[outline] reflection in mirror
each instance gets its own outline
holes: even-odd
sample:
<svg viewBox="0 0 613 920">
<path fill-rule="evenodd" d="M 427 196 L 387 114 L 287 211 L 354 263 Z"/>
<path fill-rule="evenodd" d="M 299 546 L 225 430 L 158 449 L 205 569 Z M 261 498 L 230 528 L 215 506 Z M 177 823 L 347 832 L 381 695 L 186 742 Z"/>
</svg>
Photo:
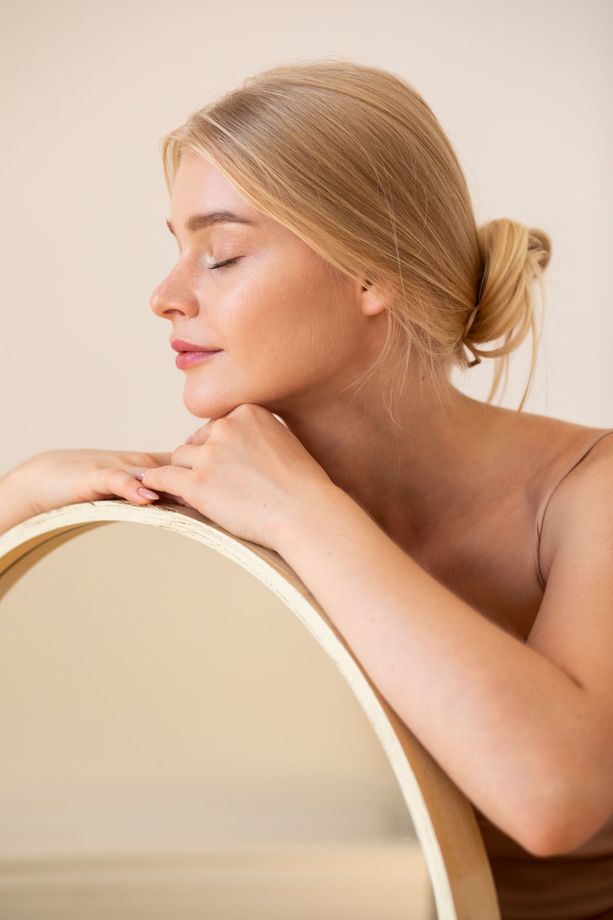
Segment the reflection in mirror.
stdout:
<svg viewBox="0 0 613 920">
<path fill-rule="evenodd" d="M 115 522 L 80 535 L 44 557 L 7 591 L 0 605 L 0 814 L 0 916 L 27 920 L 105 920 L 109 918 L 263 920 L 330 918 L 337 920 L 434 920 L 434 901 L 426 864 L 399 787 L 372 727 L 342 675 L 312 635 L 280 599 L 243 568 L 210 548 L 152 526 Z"/>
</svg>

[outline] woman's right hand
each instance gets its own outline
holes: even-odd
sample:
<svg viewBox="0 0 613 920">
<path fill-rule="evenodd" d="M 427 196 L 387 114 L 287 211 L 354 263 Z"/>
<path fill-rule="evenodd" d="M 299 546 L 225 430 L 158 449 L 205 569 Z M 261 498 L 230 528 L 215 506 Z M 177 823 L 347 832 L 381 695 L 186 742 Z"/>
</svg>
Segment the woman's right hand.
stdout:
<svg viewBox="0 0 613 920">
<path fill-rule="evenodd" d="M 29 516 L 53 510 L 67 504 L 117 498 L 122 498 L 139 505 L 147 505 L 156 500 L 141 495 L 138 490 L 143 487 L 137 475 L 147 469 L 170 463 L 171 453 L 152 453 L 90 449 L 61 449 L 42 452 L 28 459 L 10 474 L 28 494 L 23 496 L 29 507 Z M 169 496 L 169 500 L 184 504 L 178 497 Z M 156 493 L 160 498 L 168 493 Z"/>
</svg>

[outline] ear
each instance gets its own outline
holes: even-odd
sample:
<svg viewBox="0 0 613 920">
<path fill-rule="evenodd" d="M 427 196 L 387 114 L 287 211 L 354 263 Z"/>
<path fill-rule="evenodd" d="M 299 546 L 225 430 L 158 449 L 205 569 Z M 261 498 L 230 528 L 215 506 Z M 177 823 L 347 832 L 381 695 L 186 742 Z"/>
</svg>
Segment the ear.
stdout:
<svg viewBox="0 0 613 920">
<path fill-rule="evenodd" d="M 362 312 L 366 315 L 375 315 L 384 311 L 389 301 L 394 294 L 393 288 L 389 285 L 378 283 L 366 278 L 360 283 L 360 295 Z"/>
</svg>

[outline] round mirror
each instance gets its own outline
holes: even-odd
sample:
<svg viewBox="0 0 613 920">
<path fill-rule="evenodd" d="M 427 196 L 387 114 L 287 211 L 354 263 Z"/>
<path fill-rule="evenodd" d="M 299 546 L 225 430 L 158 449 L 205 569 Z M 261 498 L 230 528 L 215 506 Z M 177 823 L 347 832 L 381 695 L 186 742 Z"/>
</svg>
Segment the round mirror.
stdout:
<svg viewBox="0 0 613 920">
<path fill-rule="evenodd" d="M 5 563 L 0 650 L 0 916 L 25 920 L 95 920 L 112 918 L 270 920 L 329 918 L 353 920 L 434 920 L 436 914 L 429 871 L 399 784 L 371 721 L 338 666 L 315 636 L 274 591 L 228 553 L 156 526 L 124 521 L 98 524 L 56 544 L 51 553 L 39 539 L 38 559 L 18 578 Z M 96 505 L 121 506 L 136 519 L 165 513 L 163 508 L 136 509 L 116 501 Z"/>
</svg>

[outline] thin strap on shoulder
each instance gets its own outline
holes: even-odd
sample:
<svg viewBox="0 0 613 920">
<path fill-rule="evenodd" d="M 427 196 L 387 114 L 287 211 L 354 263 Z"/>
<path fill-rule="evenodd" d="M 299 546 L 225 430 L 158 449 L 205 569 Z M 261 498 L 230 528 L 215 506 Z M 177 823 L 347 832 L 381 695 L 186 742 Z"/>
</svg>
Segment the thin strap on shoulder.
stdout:
<svg viewBox="0 0 613 920">
<path fill-rule="evenodd" d="M 537 511 L 535 526 L 536 531 L 535 548 L 535 564 L 537 576 L 540 586 L 544 591 L 546 583 L 540 565 L 540 544 L 544 515 L 553 493 L 559 484 L 586 455 L 597 442 L 607 435 L 613 433 L 613 427 L 592 435 L 588 441 L 569 460 L 562 471 L 548 487 Z"/>
</svg>

